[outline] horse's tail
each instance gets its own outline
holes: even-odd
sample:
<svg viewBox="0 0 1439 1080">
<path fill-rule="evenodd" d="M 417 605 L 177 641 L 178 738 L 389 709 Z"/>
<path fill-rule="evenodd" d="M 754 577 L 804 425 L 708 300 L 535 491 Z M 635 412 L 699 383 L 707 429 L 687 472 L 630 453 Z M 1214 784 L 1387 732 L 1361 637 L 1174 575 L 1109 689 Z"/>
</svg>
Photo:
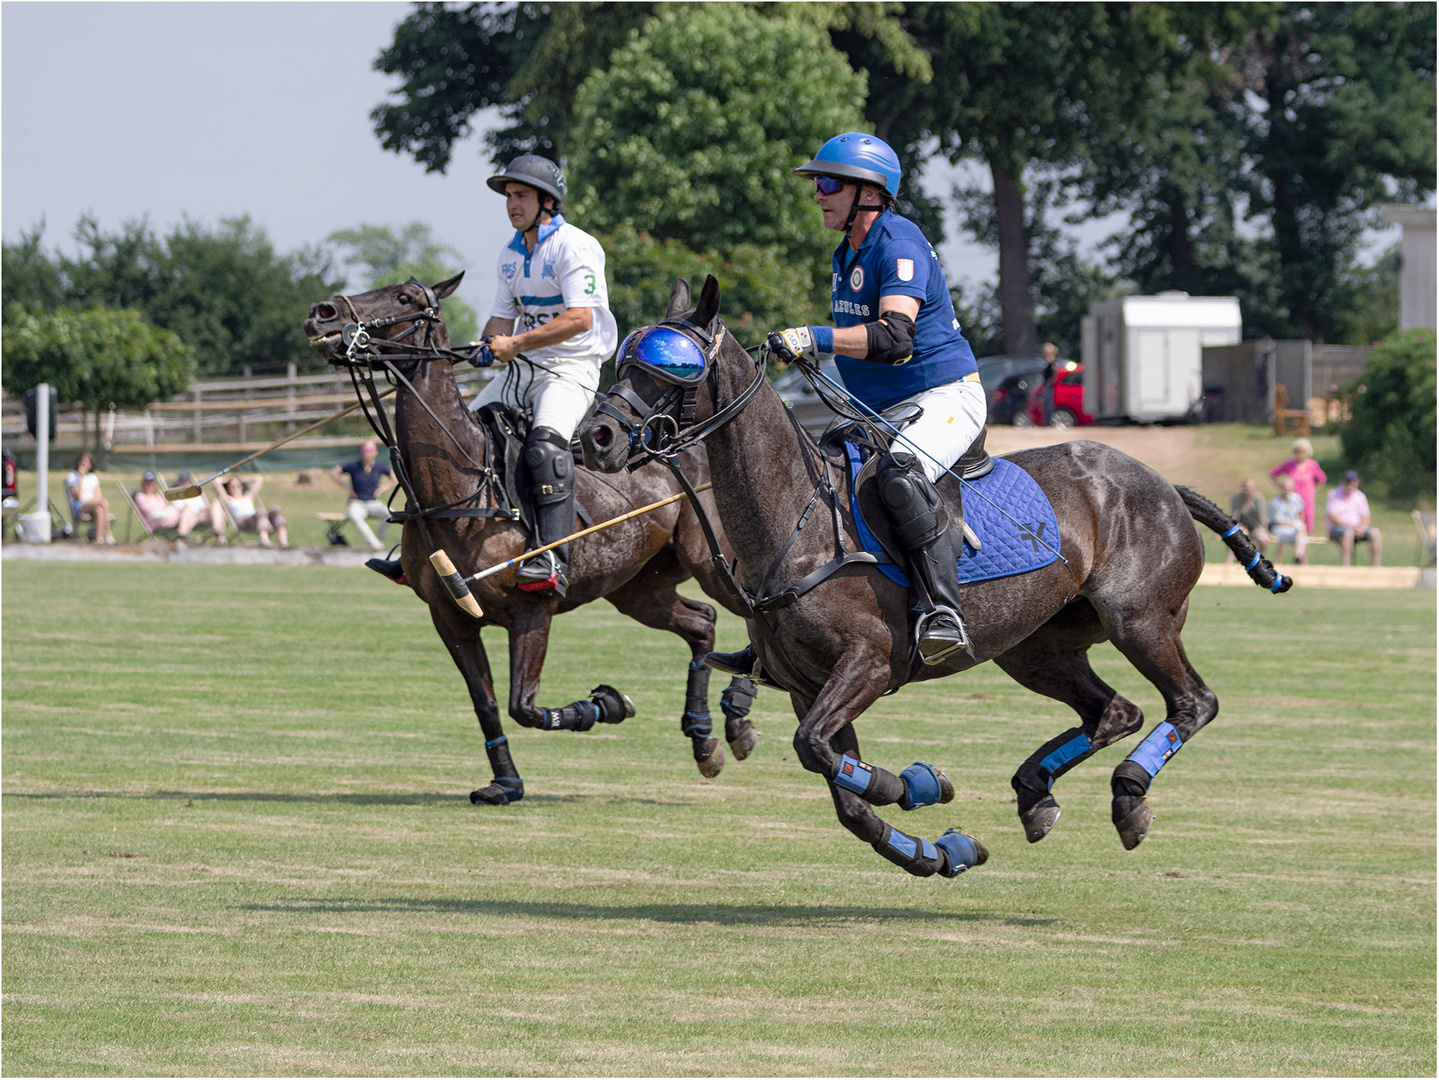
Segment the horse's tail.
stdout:
<svg viewBox="0 0 1439 1080">
<path fill-rule="evenodd" d="M 1255 583 L 1276 594 L 1287 591 L 1293 584 L 1293 579 L 1278 573 L 1270 562 L 1260 554 L 1236 521 L 1210 500 L 1186 487 L 1175 485 L 1177 491 L 1194 519 L 1217 533 L 1233 553 Z"/>
</svg>

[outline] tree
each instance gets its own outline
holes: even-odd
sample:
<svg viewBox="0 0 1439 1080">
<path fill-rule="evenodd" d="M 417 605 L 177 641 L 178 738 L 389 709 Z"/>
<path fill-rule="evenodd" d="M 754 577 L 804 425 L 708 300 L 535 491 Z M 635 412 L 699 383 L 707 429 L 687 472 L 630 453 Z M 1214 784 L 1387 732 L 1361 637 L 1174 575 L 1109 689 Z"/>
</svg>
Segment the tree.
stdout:
<svg viewBox="0 0 1439 1080">
<path fill-rule="evenodd" d="M 374 69 L 402 80 L 390 94 L 397 100 L 377 106 L 370 115 L 377 136 L 386 149 L 411 155 L 429 171 L 446 171 L 456 142 L 468 136 L 475 112 L 497 107 L 506 126 L 486 135 L 493 160 L 500 165 L 519 153 L 534 151 L 560 161 L 570 154 L 568 137 L 574 122 L 573 107 L 580 85 L 596 70 L 608 70 L 613 52 L 625 44 L 661 9 L 683 18 L 686 10 L 702 10 L 706 4 L 588 3 L 470 4 L 453 9 L 438 3 L 422 3 L 396 27 L 392 41 L 375 59 Z M 905 5 L 893 3 L 841 2 L 752 5 L 754 11 L 776 19 L 798 21 L 827 32 L 871 44 L 877 62 L 904 75 L 926 81 L 932 76 L 928 56 L 911 41 L 898 16 Z"/>
<path fill-rule="evenodd" d="M 799 21 L 767 17 L 744 6 L 717 5 L 663 11 L 614 56 L 609 71 L 596 71 L 579 89 L 571 138 L 571 205 L 574 220 L 603 235 L 623 229 L 630 238 L 646 233 L 656 242 L 677 241 L 690 251 L 753 268 L 756 273 L 719 274 L 733 312 L 750 311 L 765 324 L 821 319 L 827 306 L 830 254 L 838 238 L 824 230 L 808 185 L 791 174 L 832 134 L 860 126 L 865 83 L 830 45 L 824 33 Z M 781 313 L 746 281 L 757 276 L 800 286 Z M 638 283 L 624 260 L 610 259 L 610 277 L 622 288 Z"/>
<path fill-rule="evenodd" d="M 19 393 L 44 381 L 54 386 L 59 400 L 81 403 L 94 416 L 98 432 L 101 414 L 112 406 L 139 409 L 182 392 L 193 382 L 197 368 L 194 352 L 176 334 L 148 323 L 140 312 L 97 306 L 80 311 L 64 307 L 48 313 L 27 310 L 13 301 L 6 313 L 3 335 L 4 376 L 11 393 Z"/>
<path fill-rule="evenodd" d="M 1156 5 L 923 3 L 906 5 L 901 22 L 945 77 L 927 85 L 896 75 L 885 75 L 872 84 L 866 112 L 881 134 L 913 155 L 932 139 L 953 162 L 968 157 L 983 160 L 990 170 L 996 236 L 1000 254 L 999 291 L 1007 353 L 1034 353 L 1038 346 L 1030 265 L 1030 237 L 1026 230 L 1027 169 L 1050 173 L 1076 169 L 1093 143 L 1109 137 L 1141 103 L 1150 73 L 1172 60 L 1178 39 L 1171 7 Z M 870 50 L 867 44 L 850 57 L 854 66 L 869 66 Z"/>
<path fill-rule="evenodd" d="M 405 282 L 413 277 L 429 286 L 446 279 L 462 270 L 463 256 L 459 251 L 436 240 L 429 225 L 422 222 L 412 222 L 397 233 L 388 226 L 364 224 L 355 229 L 339 230 L 327 236 L 327 242 L 345 250 L 344 261 L 352 267 L 360 267 L 366 289 Z M 479 335 L 479 324 L 475 310 L 458 297 L 453 295 L 444 301 L 443 310 L 451 342 L 458 343 L 474 340 Z"/>
<path fill-rule="evenodd" d="M 5 243 L 0 249 L 0 294 L 0 308 L 7 319 L 12 310 L 21 311 L 37 307 L 48 310 L 65 303 L 66 287 L 59 267 L 45 252 L 41 245 L 45 225 L 43 220 L 31 230 L 21 232 L 19 242 L 15 244 Z"/>
<path fill-rule="evenodd" d="M 1342 278 L 1365 228 L 1373 224 L 1377 202 L 1414 201 L 1435 188 L 1435 9 L 1433 4 L 1283 4 L 1279 19 L 1255 32 L 1242 59 L 1258 108 L 1241 101 L 1247 153 L 1252 163 L 1248 189 L 1252 212 L 1266 217 L 1278 263 L 1278 301 L 1290 335 L 1330 341 L 1342 332 L 1338 319 L 1344 307 Z"/>
<path fill-rule="evenodd" d="M 1434 330 L 1419 329 L 1392 333 L 1371 354 L 1363 377 L 1354 389 L 1352 418 L 1340 435 L 1347 460 L 1395 499 L 1409 499 L 1424 492 L 1433 495 L 1436 479 L 1436 346 Z"/>
<path fill-rule="evenodd" d="M 239 374 L 241 370 L 283 372 L 291 362 L 300 370 L 323 370 L 323 362 L 309 349 L 301 328 L 309 303 L 343 289 L 344 281 L 335 277 L 324 252 L 304 249 L 286 256 L 277 255 L 265 234 L 246 217 L 226 219 L 212 232 L 187 219 L 163 239 L 157 237 L 145 219 L 127 222 L 115 233 L 105 233 L 95 219 L 84 215 L 75 230 L 79 256 L 47 256 L 39 246 L 39 231 L 24 235 L 19 245 L 5 245 L 7 276 L 5 297 L 52 310 L 61 305 L 79 308 L 98 306 L 139 309 L 153 324 L 171 330 L 195 350 L 203 375 Z M 14 284 L 7 279 L 9 266 L 22 269 Z"/>
</svg>

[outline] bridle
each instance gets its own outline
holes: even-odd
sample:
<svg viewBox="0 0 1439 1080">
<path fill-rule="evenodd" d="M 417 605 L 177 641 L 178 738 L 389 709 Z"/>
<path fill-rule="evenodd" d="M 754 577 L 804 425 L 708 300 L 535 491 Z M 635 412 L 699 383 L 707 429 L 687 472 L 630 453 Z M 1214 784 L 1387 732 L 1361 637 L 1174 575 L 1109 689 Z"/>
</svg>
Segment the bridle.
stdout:
<svg viewBox="0 0 1439 1080">
<path fill-rule="evenodd" d="M 367 422 L 389 451 L 399 489 L 406 491 L 407 508 L 398 512 L 391 507 L 390 519 L 397 522 L 417 520 L 429 548 L 435 547 L 426 521 L 433 518 L 515 517 L 515 512 L 496 496 L 493 506 L 473 506 L 490 486 L 498 495 L 502 486 L 493 466 L 477 461 L 411 382 L 399 364 L 410 368 L 427 361 L 470 361 L 482 346 L 457 350 L 435 344 L 435 326 L 443 321 L 439 299 L 431 287 L 413 278 L 404 284 L 420 288 L 425 304 L 424 309 L 367 321 L 362 318 L 349 295 L 336 293 L 332 300 L 341 301 L 353 320 L 339 331 L 344 353 L 330 358 L 329 363 L 347 368 Z M 381 401 L 374 375 L 381 372 L 390 386 L 404 385 L 468 463 L 480 472 L 475 491 L 440 506 L 424 507 L 417 497 L 399 443 Z M 409 327 L 394 337 L 379 337 L 371 332 L 407 323 Z M 409 340 L 423 328 L 419 341 Z"/>
<path fill-rule="evenodd" d="M 655 326 L 644 327 L 631 333 L 616 353 L 616 385 L 597 396 L 596 412 L 613 420 L 628 437 L 632 468 L 653 459 L 667 460 L 703 441 L 709 435 L 737 417 L 765 381 L 763 356 L 757 361 L 754 380 L 728 404 L 697 425 L 695 418 L 698 389 L 709 379 L 728 329 L 717 314 L 706 328 L 683 317 L 667 318 Z M 696 373 L 657 366 L 640 359 L 639 353 L 651 331 L 669 332 L 693 343 L 703 361 Z M 633 366 L 669 386 L 652 405 L 618 381 Z M 610 398 L 619 398 L 633 411 L 631 416 L 612 405 Z M 670 411 L 678 404 L 678 417 Z"/>
<path fill-rule="evenodd" d="M 744 351 L 756 354 L 755 378 L 734 399 L 697 424 L 694 417 L 697 391 L 711 376 L 727 329 L 717 314 L 708 329 L 685 318 L 671 318 L 633 333 L 621 347 L 616 360 L 616 385 L 600 397 L 596 410 L 617 422 L 628 435 L 632 464 L 658 460 L 670 470 L 691 502 L 710 549 L 712 562 L 746 619 L 752 622 L 795 685 L 814 698 L 822 688 L 797 667 L 770 624 L 768 614 L 786 607 L 846 565 L 878 562 L 873 553 L 845 551 L 839 497 L 826 459 L 811 497 L 790 536 L 765 571 L 759 593 L 746 589 L 723 553 L 713 526 L 692 484 L 679 467 L 676 457 L 735 419 L 765 382 L 766 345 Z M 827 495 L 839 556 L 773 594 L 764 591 L 778 572 L 818 505 L 822 494 Z M 668 330 L 690 341 L 703 360 L 697 371 L 668 369 L 640 358 L 645 333 Z M 651 405 L 618 380 L 633 366 L 670 387 Z M 633 418 L 616 409 L 608 398 L 618 398 L 635 411 Z M 679 419 L 668 411 L 679 402 Z"/>
</svg>

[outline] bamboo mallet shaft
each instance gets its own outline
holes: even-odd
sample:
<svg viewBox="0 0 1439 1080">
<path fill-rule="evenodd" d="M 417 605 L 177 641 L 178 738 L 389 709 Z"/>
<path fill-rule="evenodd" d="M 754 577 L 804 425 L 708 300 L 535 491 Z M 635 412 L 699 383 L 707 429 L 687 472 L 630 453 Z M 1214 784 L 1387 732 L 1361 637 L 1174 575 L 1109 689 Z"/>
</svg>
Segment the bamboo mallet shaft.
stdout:
<svg viewBox="0 0 1439 1080">
<path fill-rule="evenodd" d="M 529 551 L 466 578 L 459 574 L 452 561 L 443 549 L 434 552 L 430 557 L 431 564 L 452 598 L 459 607 L 477 619 L 483 617 L 483 612 L 466 584 L 501 572 L 524 561 L 563 545 L 679 501 L 687 497 L 686 493 L 681 492 L 576 532 L 562 539 Z M 707 483 L 695 489 L 696 493 L 709 490 L 713 484 Z"/>
<path fill-rule="evenodd" d="M 202 493 L 203 486 L 268 453 L 287 443 L 322 427 L 362 407 L 364 402 L 357 403 L 288 436 L 238 461 L 200 482 L 184 487 L 166 490 L 164 494 L 168 502 L 197 497 Z M 396 388 L 392 387 L 377 396 L 382 399 L 394 393 Z"/>
</svg>

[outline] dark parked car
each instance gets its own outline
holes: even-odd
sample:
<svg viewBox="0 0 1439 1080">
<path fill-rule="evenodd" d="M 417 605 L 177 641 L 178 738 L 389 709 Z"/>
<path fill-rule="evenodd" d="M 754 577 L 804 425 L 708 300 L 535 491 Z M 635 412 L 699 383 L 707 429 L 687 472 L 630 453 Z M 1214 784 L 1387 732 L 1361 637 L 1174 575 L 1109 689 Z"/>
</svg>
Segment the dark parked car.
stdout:
<svg viewBox="0 0 1439 1080">
<path fill-rule="evenodd" d="M 1028 421 L 1027 410 L 1030 392 L 1041 384 L 1046 363 L 1041 356 L 1024 357 L 992 356 L 978 360 L 980 379 L 988 400 L 988 423 L 992 425 L 1011 425 L 1017 422 L 1023 427 Z"/>
<path fill-rule="evenodd" d="M 774 379 L 773 385 L 783 401 L 794 413 L 805 430 L 815 437 L 819 436 L 837 416 L 820 399 L 813 386 L 798 366 L 793 366 Z M 830 358 L 821 365 L 821 374 L 838 384 L 843 385 L 834 360 Z"/>
</svg>

